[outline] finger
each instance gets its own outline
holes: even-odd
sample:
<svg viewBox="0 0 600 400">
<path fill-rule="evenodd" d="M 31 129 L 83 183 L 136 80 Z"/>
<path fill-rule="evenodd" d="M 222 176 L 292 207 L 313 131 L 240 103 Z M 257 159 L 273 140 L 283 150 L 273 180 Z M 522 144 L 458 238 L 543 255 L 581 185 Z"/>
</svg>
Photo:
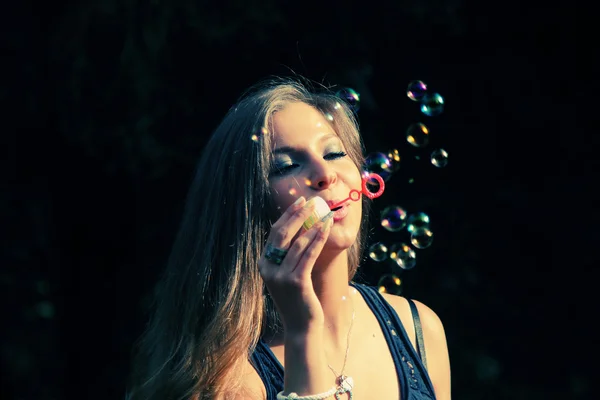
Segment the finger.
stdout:
<svg viewBox="0 0 600 400">
<path fill-rule="evenodd" d="M 307 248 L 299 261 L 295 270 L 294 269 L 294 274 L 306 278 L 310 278 L 314 266 L 329 236 L 333 222 L 332 216 L 330 217 L 324 222 L 322 222 L 315 235 L 315 238 Z"/>
<path fill-rule="evenodd" d="M 293 214 L 303 207 L 306 203 L 306 199 L 304 196 L 300 196 L 296 201 L 289 206 L 273 225 L 273 227 L 282 225 L 286 223 L 290 218 Z"/>
<path fill-rule="evenodd" d="M 291 252 L 290 261 L 296 260 L 290 271 L 299 276 L 310 275 L 315 262 L 320 254 L 327 239 L 333 222 L 332 218 L 333 212 L 331 212 L 322 220 L 313 226 L 293 244 L 288 253 L 288 258 Z"/>
<path fill-rule="evenodd" d="M 304 222 L 315 210 L 315 204 L 313 200 L 309 200 L 301 206 L 296 205 L 297 209 L 291 212 L 289 216 L 282 216 L 272 227 L 269 237 L 267 238 L 267 242 L 278 248 L 288 248 L 294 237 L 301 227 Z"/>
</svg>

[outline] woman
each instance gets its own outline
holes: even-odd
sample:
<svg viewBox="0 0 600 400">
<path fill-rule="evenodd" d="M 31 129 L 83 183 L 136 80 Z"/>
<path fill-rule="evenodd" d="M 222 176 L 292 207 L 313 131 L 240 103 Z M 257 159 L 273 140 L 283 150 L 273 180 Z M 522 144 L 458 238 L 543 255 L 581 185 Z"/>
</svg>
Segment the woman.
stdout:
<svg viewBox="0 0 600 400">
<path fill-rule="evenodd" d="M 282 399 L 300 397 L 365 400 L 406 399 L 450 399 L 450 371 L 444 330 L 437 314 L 419 302 L 414 310 L 403 297 L 379 293 L 373 288 L 353 283 L 365 242 L 369 200 L 349 201 L 307 230 L 301 226 L 314 210 L 313 196 L 322 197 L 330 206 L 348 197 L 350 190 L 361 188 L 362 144 L 352 110 L 328 91 L 315 92 L 296 80 L 274 79 L 253 88 L 230 110 L 205 147 L 188 197 L 182 224 L 158 292 L 152 321 L 139 341 L 129 399 Z"/>
</svg>

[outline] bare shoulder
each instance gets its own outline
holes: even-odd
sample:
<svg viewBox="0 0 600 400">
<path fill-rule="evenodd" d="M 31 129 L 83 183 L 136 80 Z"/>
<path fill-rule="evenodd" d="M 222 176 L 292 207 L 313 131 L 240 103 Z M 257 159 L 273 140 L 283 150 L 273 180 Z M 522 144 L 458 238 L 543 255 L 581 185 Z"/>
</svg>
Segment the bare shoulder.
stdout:
<svg viewBox="0 0 600 400">
<path fill-rule="evenodd" d="M 266 389 L 260 377 L 254 367 L 246 359 L 241 367 L 241 372 L 239 376 L 239 385 L 236 385 L 237 389 L 228 392 L 214 399 L 217 400 L 266 400 L 267 398 Z M 198 400 L 197 397 L 190 400 Z"/>
<path fill-rule="evenodd" d="M 266 389 L 264 384 L 258 373 L 248 360 L 246 360 L 243 365 L 242 380 L 242 393 L 235 397 L 235 400 L 266 400 L 267 396 Z"/>
<path fill-rule="evenodd" d="M 445 344 L 446 339 L 443 324 L 438 316 L 431 308 L 419 301 L 413 299 L 412 301 L 416 304 L 418 310 L 419 316 L 423 331 L 424 336 L 432 341 L 436 341 L 443 340 Z M 414 325 L 412 318 L 412 313 L 407 299 L 401 296 L 385 293 L 381 293 L 386 300 L 394 309 L 400 318 L 410 336 L 410 331 L 414 331 Z"/>
<path fill-rule="evenodd" d="M 416 300 L 413 300 L 417 307 L 423 332 L 423 339 L 427 361 L 428 372 L 436 393 L 437 400 L 450 400 L 450 367 L 448 350 L 445 332 L 443 324 L 441 320 L 435 312 L 428 306 Z M 409 303 L 404 297 L 383 293 L 385 300 L 394 308 L 405 328 L 414 347 L 415 345 L 415 338 L 414 325 Z"/>
</svg>

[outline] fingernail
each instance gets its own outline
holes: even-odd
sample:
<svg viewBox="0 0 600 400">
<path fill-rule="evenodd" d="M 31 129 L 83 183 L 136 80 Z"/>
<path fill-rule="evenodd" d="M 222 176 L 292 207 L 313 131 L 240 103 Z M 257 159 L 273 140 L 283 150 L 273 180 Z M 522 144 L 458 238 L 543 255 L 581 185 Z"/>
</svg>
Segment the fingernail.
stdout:
<svg viewBox="0 0 600 400">
<path fill-rule="evenodd" d="M 333 221 L 331 217 L 325 218 L 327 218 L 323 224 L 322 224 L 321 228 L 321 232 L 325 232 L 329 229 L 333 222 Z M 333 213 L 330 214 L 333 215 Z"/>
<path fill-rule="evenodd" d="M 302 196 L 301 196 L 292 204 L 295 206 L 299 205 L 305 198 Z"/>
<path fill-rule="evenodd" d="M 315 203 L 315 199 L 314 197 L 309 200 L 308 200 L 304 206 L 304 208 L 308 208 L 312 207 Z"/>
</svg>

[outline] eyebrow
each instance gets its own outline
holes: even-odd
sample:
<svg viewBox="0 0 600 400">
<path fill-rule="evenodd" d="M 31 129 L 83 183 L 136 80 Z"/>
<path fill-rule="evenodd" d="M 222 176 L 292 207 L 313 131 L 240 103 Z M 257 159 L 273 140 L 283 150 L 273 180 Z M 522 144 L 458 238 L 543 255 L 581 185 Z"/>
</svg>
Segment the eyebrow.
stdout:
<svg viewBox="0 0 600 400">
<path fill-rule="evenodd" d="M 273 150 L 273 154 L 291 153 L 295 153 L 299 151 L 298 150 L 292 147 L 288 146 L 284 146 Z M 332 138 L 336 138 L 339 139 L 338 135 L 334 134 L 335 133 L 331 133 L 324 136 L 319 139 L 320 142 L 324 142 Z"/>
</svg>

